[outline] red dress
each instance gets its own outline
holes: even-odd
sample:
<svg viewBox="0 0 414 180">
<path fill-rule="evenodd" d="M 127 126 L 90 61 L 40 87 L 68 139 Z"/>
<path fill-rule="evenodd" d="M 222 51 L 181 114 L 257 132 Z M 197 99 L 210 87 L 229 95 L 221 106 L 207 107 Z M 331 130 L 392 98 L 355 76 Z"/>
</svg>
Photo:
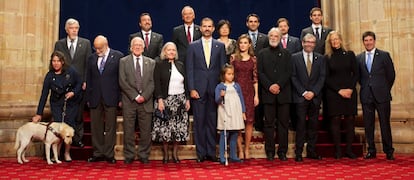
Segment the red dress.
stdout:
<svg viewBox="0 0 414 180">
<path fill-rule="evenodd" d="M 246 122 L 249 123 L 253 123 L 255 118 L 255 115 L 254 96 L 255 95 L 254 84 L 258 82 L 256 58 L 255 57 L 251 57 L 251 58 L 247 60 L 243 60 L 235 59 L 235 56 L 231 56 L 230 61 L 230 63 L 234 66 L 235 74 L 235 81 L 240 84 L 241 87 L 246 109 Z"/>
</svg>

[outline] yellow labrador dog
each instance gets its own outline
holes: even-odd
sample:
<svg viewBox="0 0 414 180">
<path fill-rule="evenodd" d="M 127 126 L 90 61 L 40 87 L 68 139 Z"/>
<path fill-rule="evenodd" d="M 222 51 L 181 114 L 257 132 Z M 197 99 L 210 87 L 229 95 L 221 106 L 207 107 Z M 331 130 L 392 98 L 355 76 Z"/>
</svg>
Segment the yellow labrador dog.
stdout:
<svg viewBox="0 0 414 180">
<path fill-rule="evenodd" d="M 16 134 L 15 149 L 17 149 L 17 159 L 18 163 L 22 164 L 30 161 L 25 158 L 25 153 L 28 145 L 32 139 L 40 140 L 44 142 L 45 146 L 46 159 L 48 164 L 53 164 L 50 158 L 50 149 L 52 145 L 55 160 L 58 164 L 62 162 L 58 159 L 58 149 L 59 151 L 63 140 L 68 147 L 72 142 L 72 138 L 74 134 L 74 129 L 65 123 L 57 122 L 52 122 L 48 127 L 47 124 L 49 123 L 43 123 L 39 122 L 37 123 L 33 122 L 29 122 L 22 126 L 18 129 Z"/>
</svg>

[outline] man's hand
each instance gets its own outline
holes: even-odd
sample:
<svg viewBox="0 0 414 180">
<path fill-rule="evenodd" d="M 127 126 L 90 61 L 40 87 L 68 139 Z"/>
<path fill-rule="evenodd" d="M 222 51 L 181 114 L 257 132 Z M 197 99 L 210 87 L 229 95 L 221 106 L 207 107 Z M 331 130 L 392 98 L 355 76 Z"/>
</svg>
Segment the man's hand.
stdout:
<svg viewBox="0 0 414 180">
<path fill-rule="evenodd" d="M 197 91 L 195 90 L 191 90 L 190 93 L 190 97 L 194 99 L 199 99 L 200 97 Z"/>
</svg>

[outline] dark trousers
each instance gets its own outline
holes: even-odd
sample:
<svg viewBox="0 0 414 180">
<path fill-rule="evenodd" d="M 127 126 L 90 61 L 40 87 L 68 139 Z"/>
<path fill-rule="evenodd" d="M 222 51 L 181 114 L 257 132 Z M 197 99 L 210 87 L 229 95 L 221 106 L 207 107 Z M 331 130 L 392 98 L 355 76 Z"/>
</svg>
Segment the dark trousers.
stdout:
<svg viewBox="0 0 414 180">
<path fill-rule="evenodd" d="M 116 130 L 117 124 L 116 120 L 117 114 L 117 107 L 111 107 L 104 104 L 102 99 L 96 108 L 90 108 L 91 116 L 91 122 L 92 144 L 94 151 L 93 156 L 97 157 L 101 157 L 114 158 L 114 149 L 116 138 Z"/>
<path fill-rule="evenodd" d="M 331 130 L 332 139 L 334 144 L 336 153 L 337 155 L 341 155 L 341 146 L 340 148 L 341 140 L 341 126 L 344 126 L 345 136 L 346 149 L 346 153 L 352 153 L 352 144 L 354 139 L 355 133 L 354 126 L 355 120 L 355 116 L 353 115 L 342 115 L 340 116 L 333 116 L 330 118 L 331 124 L 330 128 Z"/>
<path fill-rule="evenodd" d="M 315 145 L 317 140 L 318 120 L 320 105 L 316 105 L 311 101 L 305 100 L 304 102 L 300 103 L 296 103 L 296 113 L 297 119 L 296 134 L 296 145 L 295 154 L 297 155 L 301 155 L 303 151 L 303 147 L 305 142 L 305 138 L 307 137 L 307 152 L 311 152 L 314 153 L 315 151 Z M 306 122 L 306 117 L 308 117 L 308 119 Z"/>
<path fill-rule="evenodd" d="M 194 99 L 191 100 L 194 115 L 193 116 L 194 120 L 193 127 L 194 137 L 196 148 L 196 152 L 198 157 L 203 157 L 207 156 L 216 157 L 216 140 L 217 118 L 217 105 L 214 100 L 214 94 L 209 94 L 207 93 L 203 95 L 199 94 L 201 98 L 196 100 Z"/>
<path fill-rule="evenodd" d="M 264 114 L 265 118 L 264 123 L 265 147 L 265 152 L 268 157 L 273 157 L 275 154 L 275 121 L 277 124 L 277 134 L 279 146 L 278 147 L 278 154 L 282 153 L 286 153 L 288 148 L 288 134 L 289 114 L 289 110 L 290 104 L 264 104 Z"/>
<path fill-rule="evenodd" d="M 123 118 L 124 142 L 124 155 L 125 159 L 135 159 L 135 127 L 136 119 L 138 119 L 139 129 L 140 134 L 139 139 L 138 156 L 142 159 L 148 159 L 150 153 L 151 143 L 151 136 L 152 112 L 146 112 L 143 104 L 131 103 L 128 102 L 128 106 L 123 100 L 123 114 L 124 120 Z"/>
<path fill-rule="evenodd" d="M 376 153 L 376 149 L 374 140 L 375 122 L 375 109 L 378 113 L 383 149 L 384 153 L 393 153 L 394 151 L 392 139 L 391 129 L 390 122 L 390 112 L 391 106 L 389 100 L 388 102 L 380 103 L 376 102 L 372 95 L 369 97 L 370 101 L 369 103 L 362 103 L 363 117 L 364 124 L 365 128 L 365 135 L 367 140 L 368 146 L 368 152 Z"/>
<path fill-rule="evenodd" d="M 78 110 L 77 115 L 77 116 L 75 119 L 74 125 L 74 129 L 75 133 L 73 138 L 73 142 L 78 142 L 82 141 L 82 140 L 84 133 L 84 123 L 83 114 L 86 102 L 84 97 L 85 91 L 82 90 L 80 94 L 79 101 L 80 101 Z"/>
</svg>

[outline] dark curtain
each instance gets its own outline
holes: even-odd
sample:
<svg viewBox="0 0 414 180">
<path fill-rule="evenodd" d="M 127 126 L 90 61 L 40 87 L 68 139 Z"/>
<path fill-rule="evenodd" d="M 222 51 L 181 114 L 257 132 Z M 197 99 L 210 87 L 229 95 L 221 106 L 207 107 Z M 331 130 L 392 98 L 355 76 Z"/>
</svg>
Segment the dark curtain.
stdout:
<svg viewBox="0 0 414 180">
<path fill-rule="evenodd" d="M 278 18 L 285 17 L 290 21 L 290 35 L 299 37 L 301 29 L 310 25 L 309 12 L 312 7 L 319 6 L 319 0 L 197 0 L 193 1 L 187 0 L 61 0 L 60 23 L 60 30 L 59 37 L 62 38 L 66 36 L 64 25 L 67 18 L 76 18 L 80 23 L 80 36 L 87 38 L 92 41 L 97 35 L 102 34 L 108 38 L 110 47 L 121 51 L 127 54 L 128 40 L 129 34 L 139 31 L 138 21 L 140 13 L 147 12 L 151 14 L 153 25 L 153 31 L 164 35 L 164 42 L 170 41 L 173 27 L 182 24 L 181 14 L 181 10 L 185 5 L 189 5 L 193 7 L 196 13 L 196 24 L 199 24 L 202 17 L 211 17 L 216 23 L 221 19 L 228 19 L 232 24 L 232 28 L 231 37 L 235 39 L 241 34 L 247 31 L 245 20 L 246 16 L 251 13 L 255 13 L 259 15 L 261 20 L 259 31 L 267 34 L 268 30 L 275 25 Z"/>
</svg>

